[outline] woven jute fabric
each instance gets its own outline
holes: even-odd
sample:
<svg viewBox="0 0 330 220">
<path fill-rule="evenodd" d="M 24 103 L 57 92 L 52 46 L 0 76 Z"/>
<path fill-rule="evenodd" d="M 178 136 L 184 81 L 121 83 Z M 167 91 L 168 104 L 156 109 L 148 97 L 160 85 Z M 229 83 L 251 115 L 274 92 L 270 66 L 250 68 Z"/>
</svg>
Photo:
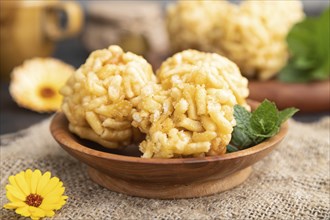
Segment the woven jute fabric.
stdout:
<svg viewBox="0 0 330 220">
<path fill-rule="evenodd" d="M 204 219 L 319 219 L 330 219 L 330 117 L 324 117 L 319 122 L 304 124 L 290 120 L 289 132 L 284 142 L 269 155 L 254 165 L 252 174 L 244 183 L 235 188 L 225 192 L 206 197 L 190 199 L 164 200 L 138 198 L 110 191 L 96 184 L 90 180 L 87 174 L 85 165 L 68 155 L 54 140 L 49 131 L 50 118 L 24 131 L 11 135 L 1 136 L 1 206 L 8 202 L 5 196 L 5 186 L 8 182 L 8 177 L 28 168 L 39 169 L 43 172 L 48 171 L 62 180 L 66 188 L 65 194 L 69 196 L 67 203 L 63 208 L 57 211 L 53 219 Z M 1 219 L 20 219 L 17 215 L 12 211 L 1 208 Z"/>
</svg>

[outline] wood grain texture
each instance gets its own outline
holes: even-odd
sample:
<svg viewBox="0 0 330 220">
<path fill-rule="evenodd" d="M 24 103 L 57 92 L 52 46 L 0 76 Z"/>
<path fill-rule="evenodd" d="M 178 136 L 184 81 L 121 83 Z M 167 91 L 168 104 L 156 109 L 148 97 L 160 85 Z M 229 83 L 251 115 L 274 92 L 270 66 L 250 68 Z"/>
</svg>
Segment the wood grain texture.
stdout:
<svg viewBox="0 0 330 220">
<path fill-rule="evenodd" d="M 294 107 L 299 108 L 301 112 L 315 112 L 330 111 L 330 81 L 317 82 L 305 84 L 299 83 L 285 83 L 274 80 L 262 82 L 256 81 L 250 81 L 249 84 L 250 93 L 249 98 L 260 102 L 266 98 L 270 100 L 275 102 L 279 109 L 283 109 L 289 107 Z"/>
<path fill-rule="evenodd" d="M 190 183 L 184 184 L 170 184 L 172 185 L 157 183 L 149 183 L 133 181 L 129 181 L 118 178 L 114 178 L 107 175 L 94 169 L 89 167 L 88 169 L 88 173 L 92 180 L 100 185 L 109 189 L 113 191 L 135 196 L 147 198 L 170 199 L 176 199 L 189 198 L 200 197 L 210 195 L 228 190 L 241 184 L 248 178 L 252 171 L 252 167 L 248 167 L 227 176 L 223 178 L 214 178 L 206 179 L 202 181 L 197 180 Z"/>
<path fill-rule="evenodd" d="M 220 181 L 221 179 L 246 168 L 252 165 L 270 153 L 280 142 L 286 135 L 288 128 L 288 122 L 284 123 L 281 128 L 279 133 L 273 137 L 253 147 L 240 151 L 219 156 L 212 156 L 201 158 L 193 158 L 153 159 L 142 158 L 133 153 L 131 149 L 117 150 L 110 150 L 94 143 L 83 140 L 71 133 L 68 129 L 68 122 L 63 113 L 57 113 L 53 119 L 50 128 L 52 134 L 56 141 L 71 155 L 98 172 L 90 177 L 98 183 L 116 191 L 117 187 L 108 185 L 113 182 L 117 184 L 123 181 L 130 185 L 139 184 L 168 186 L 169 190 L 177 185 L 188 184 L 196 184 L 209 181 L 214 185 L 214 181 Z M 254 109 L 259 104 L 251 101 L 249 103 Z M 191 197 L 202 196 L 202 193 L 195 194 L 191 193 Z M 232 187 L 236 186 L 240 180 L 233 181 Z M 104 181 L 100 180 L 99 175 L 104 175 Z M 138 195 L 127 190 L 126 194 Z M 218 191 L 222 191 L 221 187 L 217 187 Z M 216 189 L 211 193 L 217 193 Z M 159 194 L 155 194 L 155 199 L 158 195 Z M 186 198 L 189 195 L 184 194 Z M 210 192 L 206 192 L 207 196 Z"/>
</svg>

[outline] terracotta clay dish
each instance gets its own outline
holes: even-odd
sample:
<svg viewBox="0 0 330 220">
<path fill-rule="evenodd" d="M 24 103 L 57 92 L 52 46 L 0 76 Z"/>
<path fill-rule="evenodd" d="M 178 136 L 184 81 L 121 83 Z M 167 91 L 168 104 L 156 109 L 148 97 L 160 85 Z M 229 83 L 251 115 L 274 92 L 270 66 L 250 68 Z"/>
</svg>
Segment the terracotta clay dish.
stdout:
<svg viewBox="0 0 330 220">
<path fill-rule="evenodd" d="M 266 156 L 280 143 L 285 136 L 288 130 L 288 122 L 283 124 L 278 134 L 257 145 L 247 149 L 219 156 L 210 156 L 202 158 L 184 158 L 162 159 L 154 159 L 140 158 L 141 154 L 136 146 L 130 146 L 122 150 L 113 150 L 105 148 L 93 142 L 81 139 L 69 131 L 68 126 L 68 122 L 64 114 L 60 112 L 53 117 L 50 127 L 51 133 L 55 139 L 61 146 L 65 150 L 80 161 L 88 165 L 88 173 L 92 180 L 101 185 L 113 191 L 141 197 L 166 199 L 177 198 L 187 198 L 205 196 L 224 191 L 232 188 L 240 184 L 246 180 L 252 171 L 251 165 L 252 165 Z M 248 101 L 254 110 L 257 106 L 258 102 Z"/>
<path fill-rule="evenodd" d="M 297 83 L 286 83 L 280 82 L 276 80 L 272 80 L 263 82 L 255 81 L 249 81 L 249 86 L 250 94 L 248 98 L 262 102 L 266 98 L 270 100 L 275 102 L 279 109 L 283 109 L 289 107 L 295 107 L 301 110 L 299 112 L 315 112 L 330 111 L 330 81 L 317 82 L 305 84 Z"/>
</svg>

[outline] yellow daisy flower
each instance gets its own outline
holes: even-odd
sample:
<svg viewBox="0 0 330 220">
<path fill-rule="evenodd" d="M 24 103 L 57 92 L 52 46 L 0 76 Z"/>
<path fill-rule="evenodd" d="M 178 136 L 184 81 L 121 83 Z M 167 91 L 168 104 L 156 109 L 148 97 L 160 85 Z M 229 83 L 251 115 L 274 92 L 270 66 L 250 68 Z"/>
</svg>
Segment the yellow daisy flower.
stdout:
<svg viewBox="0 0 330 220">
<path fill-rule="evenodd" d="M 9 183 L 11 184 L 6 185 L 6 196 L 10 202 L 4 205 L 4 208 L 9 209 L 15 209 L 15 212 L 25 217 L 29 217 L 32 219 L 38 219 L 44 217 L 50 217 L 54 215 L 54 210 L 58 210 L 65 204 L 68 197 L 63 195 L 65 189 L 62 182 L 56 177 L 51 177 L 51 173 L 47 172 L 42 175 L 40 170 L 33 171 L 29 169 L 19 173 L 14 176 L 9 176 Z"/>
<path fill-rule="evenodd" d="M 34 58 L 26 61 L 20 66 L 16 67 L 11 74 L 11 80 L 9 89 L 11 95 L 18 105 L 28 109 L 40 112 L 46 112 L 55 111 L 60 108 L 62 101 L 62 96 L 59 92 L 59 90 L 65 83 L 73 72 L 75 71 L 73 67 L 59 60 L 52 58 Z"/>
</svg>

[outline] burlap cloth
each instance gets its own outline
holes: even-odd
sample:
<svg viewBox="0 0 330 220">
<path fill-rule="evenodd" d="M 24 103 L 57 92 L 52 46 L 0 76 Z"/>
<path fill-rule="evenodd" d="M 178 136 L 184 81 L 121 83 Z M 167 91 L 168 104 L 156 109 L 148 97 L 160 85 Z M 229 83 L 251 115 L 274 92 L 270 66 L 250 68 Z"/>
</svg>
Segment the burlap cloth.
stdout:
<svg viewBox="0 0 330 220">
<path fill-rule="evenodd" d="M 66 188 L 66 193 L 69 197 L 67 204 L 60 210 L 56 212 L 54 219 L 204 219 L 330 219 L 330 130 L 330 117 L 325 117 L 318 122 L 310 124 L 306 124 L 290 121 L 290 131 L 284 142 L 267 157 L 253 166 L 254 170 L 250 177 L 241 185 L 226 192 L 202 198 L 174 200 L 164 200 L 137 198 L 113 192 L 99 186 L 90 180 L 86 171 L 86 166 L 69 156 L 53 139 L 49 131 L 49 119 L 15 135 L 1 136 L 1 206 L 7 202 L 5 195 L 5 186 L 8 182 L 8 176 L 29 168 L 33 169 L 37 168 L 44 172 L 49 170 L 63 181 Z M 18 219 L 18 214 L 1 208 L 1 219 Z"/>
</svg>

